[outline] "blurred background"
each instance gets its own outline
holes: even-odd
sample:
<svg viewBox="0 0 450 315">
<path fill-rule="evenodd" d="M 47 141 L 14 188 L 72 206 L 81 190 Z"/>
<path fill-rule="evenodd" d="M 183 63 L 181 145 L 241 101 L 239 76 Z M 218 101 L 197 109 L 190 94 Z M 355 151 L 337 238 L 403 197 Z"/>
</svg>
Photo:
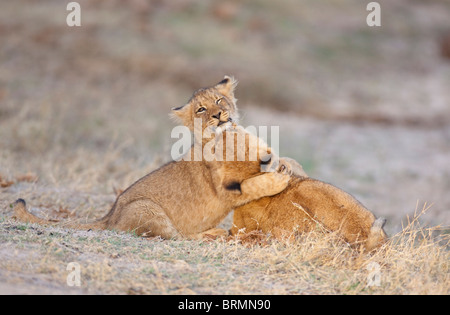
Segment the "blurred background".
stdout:
<svg viewBox="0 0 450 315">
<path fill-rule="evenodd" d="M 189 0 L 80 0 L 82 27 L 68 27 L 66 23 L 68 0 L 13 0 L 0 3 L 0 185 L 0 215 L 9 216 L 9 204 L 19 197 L 26 199 L 42 215 L 74 216 L 99 217 L 108 211 L 117 191 L 125 188 L 144 175 L 170 159 L 170 147 L 176 140 L 169 138 L 174 124 L 168 117 L 171 108 L 185 103 L 196 89 L 218 83 L 226 74 L 235 76 L 240 82 L 236 93 L 243 125 L 280 126 L 280 154 L 298 159 L 310 176 L 333 184 L 351 193 L 376 214 L 388 218 L 387 232 L 396 232 L 417 209 L 433 205 L 422 220 L 430 224 L 450 225 L 450 0 L 412 0 L 380 1 L 382 27 L 369 27 L 366 23 L 368 1 L 354 0 L 253 1 L 249 0 L 199 1 Z"/>
</svg>

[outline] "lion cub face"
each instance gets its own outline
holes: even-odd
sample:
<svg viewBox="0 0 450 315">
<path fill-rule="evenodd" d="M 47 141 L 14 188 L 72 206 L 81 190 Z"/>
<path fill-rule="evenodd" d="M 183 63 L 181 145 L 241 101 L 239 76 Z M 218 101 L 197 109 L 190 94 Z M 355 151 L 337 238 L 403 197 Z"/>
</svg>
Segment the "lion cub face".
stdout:
<svg viewBox="0 0 450 315">
<path fill-rule="evenodd" d="M 232 77 L 226 76 L 223 80 L 214 86 L 197 90 L 186 105 L 172 109 L 172 117 L 194 132 L 194 148 L 182 158 L 189 161 L 210 161 L 221 162 L 215 166 L 222 168 L 219 172 L 233 174 L 235 178 L 248 178 L 272 170 L 271 167 L 278 164 L 278 157 L 271 152 L 271 148 L 262 140 L 246 131 L 243 127 L 237 125 L 238 114 L 234 92 L 238 82 Z M 205 130 L 212 126 L 212 133 Z M 198 129 L 200 120 L 202 129 Z"/>
<path fill-rule="evenodd" d="M 194 121 L 197 120 L 197 121 L 201 120 L 202 131 L 209 127 L 215 128 L 224 125 L 234 123 L 237 121 L 238 117 L 236 104 L 236 100 L 234 96 L 234 90 L 237 85 L 237 81 L 231 77 L 225 76 L 224 80 L 223 80 L 213 87 L 205 88 L 196 91 L 186 105 L 172 109 L 172 116 L 180 120 L 182 124 L 186 126 L 192 131 L 194 131 Z"/>
</svg>

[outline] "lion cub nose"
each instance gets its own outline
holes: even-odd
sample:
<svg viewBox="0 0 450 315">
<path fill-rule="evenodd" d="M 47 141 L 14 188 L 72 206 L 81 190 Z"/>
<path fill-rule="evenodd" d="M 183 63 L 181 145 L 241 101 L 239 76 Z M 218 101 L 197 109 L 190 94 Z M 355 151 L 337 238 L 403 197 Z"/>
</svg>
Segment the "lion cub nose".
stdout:
<svg viewBox="0 0 450 315">
<path fill-rule="evenodd" d="M 222 111 L 221 111 L 216 114 L 212 116 L 214 118 L 218 120 L 220 120 L 221 114 L 222 116 Z"/>
</svg>

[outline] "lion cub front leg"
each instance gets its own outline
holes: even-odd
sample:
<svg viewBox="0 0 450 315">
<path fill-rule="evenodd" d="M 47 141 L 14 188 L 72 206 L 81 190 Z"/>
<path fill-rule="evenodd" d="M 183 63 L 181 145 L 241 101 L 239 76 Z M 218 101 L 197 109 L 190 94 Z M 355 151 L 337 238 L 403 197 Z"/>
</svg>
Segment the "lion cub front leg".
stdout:
<svg viewBox="0 0 450 315">
<path fill-rule="evenodd" d="M 229 232 L 223 229 L 217 228 L 212 228 L 212 229 L 196 234 L 188 235 L 186 238 L 193 240 L 212 239 L 224 238 L 228 236 L 229 236 Z"/>
<path fill-rule="evenodd" d="M 277 171 L 281 173 L 298 177 L 307 178 L 309 177 L 303 169 L 303 168 L 296 160 L 286 157 L 284 157 L 279 159 L 279 165 Z"/>
</svg>

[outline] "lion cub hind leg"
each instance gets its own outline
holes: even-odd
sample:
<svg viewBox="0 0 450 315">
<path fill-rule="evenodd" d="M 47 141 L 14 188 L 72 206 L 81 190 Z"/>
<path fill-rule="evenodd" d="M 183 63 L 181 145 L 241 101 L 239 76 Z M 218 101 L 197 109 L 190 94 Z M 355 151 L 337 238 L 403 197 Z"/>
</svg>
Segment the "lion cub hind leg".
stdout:
<svg viewBox="0 0 450 315">
<path fill-rule="evenodd" d="M 165 239 L 177 238 L 180 234 L 162 208 L 150 200 L 142 199 L 132 202 L 115 211 L 109 221 L 110 225 L 109 228 L 128 232 L 132 232 L 139 236 L 150 237 L 159 236 Z"/>
</svg>

